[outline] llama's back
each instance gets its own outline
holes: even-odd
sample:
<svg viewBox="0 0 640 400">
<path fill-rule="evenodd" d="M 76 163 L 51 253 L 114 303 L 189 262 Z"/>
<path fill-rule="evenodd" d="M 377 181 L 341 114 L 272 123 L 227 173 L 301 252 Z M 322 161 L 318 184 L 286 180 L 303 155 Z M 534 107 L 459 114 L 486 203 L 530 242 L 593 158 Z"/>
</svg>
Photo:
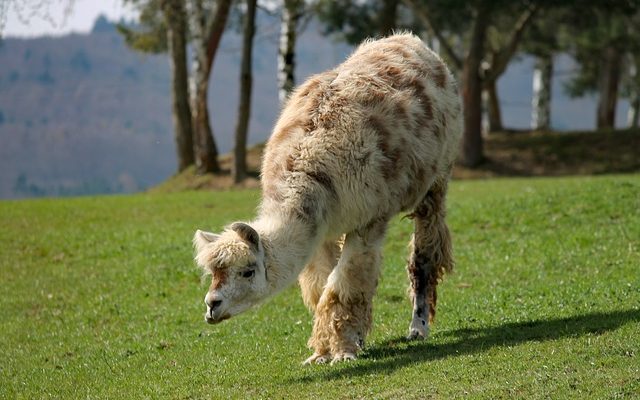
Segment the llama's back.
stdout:
<svg viewBox="0 0 640 400">
<path fill-rule="evenodd" d="M 423 198 L 431 184 L 437 179 L 448 179 L 461 133 L 460 106 L 455 81 L 440 58 L 413 35 L 396 35 L 381 40 L 364 43 L 342 64 L 335 69 L 312 77 L 294 92 L 283 111 L 265 151 L 262 170 L 263 212 L 292 212 L 314 224 L 327 223 L 330 234 L 338 234 L 364 226 L 376 219 L 389 217 L 397 212 L 412 210 Z"/>
</svg>

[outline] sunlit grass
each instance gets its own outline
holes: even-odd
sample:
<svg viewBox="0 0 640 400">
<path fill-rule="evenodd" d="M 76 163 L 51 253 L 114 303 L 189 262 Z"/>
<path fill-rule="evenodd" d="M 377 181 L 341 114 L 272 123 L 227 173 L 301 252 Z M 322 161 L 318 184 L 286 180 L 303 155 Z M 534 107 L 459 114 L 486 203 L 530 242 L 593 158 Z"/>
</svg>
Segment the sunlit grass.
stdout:
<svg viewBox="0 0 640 400">
<path fill-rule="evenodd" d="M 366 351 L 354 362 L 332 367 L 299 365 L 310 354 L 305 344 L 311 329 L 311 318 L 302 304 L 297 287 L 289 289 L 261 307 L 213 327 L 203 323 L 203 298 L 206 287 L 192 261 L 191 238 L 195 228 L 216 230 L 232 220 L 251 218 L 259 198 L 258 191 L 241 191 L 0 202 L 0 397 L 15 398 L 427 398 L 477 397 L 496 398 L 591 398 L 634 397 L 640 393 L 640 175 L 610 177 L 546 179 L 494 180 L 452 183 L 449 198 L 449 222 L 454 236 L 456 271 L 440 286 L 437 322 L 427 342 L 404 342 L 410 316 L 404 267 L 412 221 L 397 218 L 389 229 L 382 276 L 375 302 L 375 325 Z"/>
</svg>

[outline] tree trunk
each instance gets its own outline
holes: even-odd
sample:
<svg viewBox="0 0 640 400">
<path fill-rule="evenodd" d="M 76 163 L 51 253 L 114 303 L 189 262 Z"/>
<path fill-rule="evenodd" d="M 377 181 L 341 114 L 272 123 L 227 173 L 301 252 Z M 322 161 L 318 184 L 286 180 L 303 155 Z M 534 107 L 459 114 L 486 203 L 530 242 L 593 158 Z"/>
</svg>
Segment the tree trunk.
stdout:
<svg viewBox="0 0 640 400">
<path fill-rule="evenodd" d="M 630 83 L 632 85 L 629 100 L 629 107 L 627 117 L 628 126 L 631 128 L 638 128 L 640 121 L 639 122 L 640 116 L 640 78 L 638 70 L 638 66 L 640 65 L 640 56 L 633 57 L 632 55 L 629 69 Z"/>
<path fill-rule="evenodd" d="M 615 115 L 617 102 L 620 73 L 621 53 L 613 46 L 609 45 L 604 50 L 601 67 L 599 86 L 599 98 L 597 114 L 597 129 L 613 129 L 615 125 Z"/>
<path fill-rule="evenodd" d="M 503 130 L 503 126 L 502 122 L 501 113 L 498 94 L 497 92 L 496 81 L 492 80 L 493 81 L 488 81 L 484 84 L 487 95 L 487 108 L 489 124 L 489 132 L 495 132 Z"/>
<path fill-rule="evenodd" d="M 167 36 L 172 76 L 172 109 L 174 129 L 174 136 L 177 150 L 178 172 L 182 171 L 194 162 L 191 116 L 191 111 L 189 105 L 189 95 L 186 48 L 186 15 L 183 2 L 179 0 L 167 0 L 162 3 L 164 16 L 167 24 Z"/>
<path fill-rule="evenodd" d="M 638 128 L 640 123 L 640 92 L 633 97 L 630 102 L 629 106 L 628 115 L 628 126 L 631 128 Z"/>
<path fill-rule="evenodd" d="M 379 32 L 381 36 L 387 36 L 392 34 L 397 25 L 396 23 L 398 7 L 400 0 L 383 0 L 382 8 L 380 9 L 380 13 L 378 17 L 379 23 Z"/>
<path fill-rule="evenodd" d="M 202 0 L 193 0 L 192 5 L 192 17 L 194 57 L 192 87 L 192 102 L 195 162 L 198 173 L 217 173 L 221 171 L 218 159 L 218 151 L 211 128 L 208 107 L 208 90 L 212 67 L 230 10 L 231 0 L 219 0 L 214 13 L 208 12 L 203 8 Z"/>
<path fill-rule="evenodd" d="M 551 89 L 553 70 L 553 57 L 550 53 L 546 55 L 537 57 L 535 64 L 533 78 L 532 116 L 531 123 L 531 128 L 535 130 L 549 130 L 551 119 Z"/>
<path fill-rule="evenodd" d="M 245 179 L 247 174 L 246 161 L 246 149 L 247 137 L 250 114 L 252 83 L 252 55 L 253 39 L 255 31 L 255 16 L 257 0 L 247 0 L 247 9 L 245 17 L 240 80 L 241 85 L 238 119 L 235 136 L 234 161 L 232 171 L 234 182 L 238 183 Z"/>
<path fill-rule="evenodd" d="M 212 130 L 210 125 L 208 109 L 208 79 L 203 76 L 207 74 L 203 69 L 202 63 L 196 66 L 194 63 L 194 95 L 192 100 L 193 108 L 194 144 L 195 160 L 197 172 L 201 174 L 210 172 L 215 173 L 220 172 L 220 166 L 218 160 L 218 151 L 213 136 Z"/>
<path fill-rule="evenodd" d="M 475 167 L 483 161 L 482 119 L 482 82 L 480 74 L 480 69 L 484 51 L 485 36 L 488 24 L 488 13 L 484 2 L 479 2 L 476 11 L 468 53 L 464 62 L 462 78 L 462 90 L 464 113 L 464 128 L 462 148 L 462 163 L 468 167 Z"/>
<path fill-rule="evenodd" d="M 296 42 L 298 21 L 300 17 L 300 9 L 303 4 L 301 0 L 284 0 L 284 6 L 282 12 L 281 28 L 278 59 L 278 78 L 279 98 L 281 105 L 285 102 L 295 85 L 294 75 L 295 67 L 295 46 Z"/>
</svg>

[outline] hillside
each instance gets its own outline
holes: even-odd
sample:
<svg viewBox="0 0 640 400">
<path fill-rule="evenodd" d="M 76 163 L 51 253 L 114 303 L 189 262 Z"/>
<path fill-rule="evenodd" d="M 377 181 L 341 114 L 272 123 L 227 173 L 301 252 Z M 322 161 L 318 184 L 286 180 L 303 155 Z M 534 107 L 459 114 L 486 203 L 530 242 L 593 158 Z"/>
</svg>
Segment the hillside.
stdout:
<svg viewBox="0 0 640 400">
<path fill-rule="evenodd" d="M 456 165 L 453 172 L 453 179 L 472 179 L 498 177 L 513 177 L 591 175 L 640 172 L 640 131 L 627 130 L 612 132 L 583 132 L 561 133 L 547 132 L 493 133 L 485 139 L 486 161 L 477 168 L 471 169 Z M 149 190 L 155 193 L 166 193 L 187 190 L 198 190 L 203 189 L 214 190 L 227 189 L 234 186 L 231 177 L 227 175 L 195 175 L 193 168 L 176 175 Z M 250 148 L 248 152 L 248 167 L 254 177 L 258 175 L 263 146 L 259 145 Z M 228 171 L 231 167 L 231 154 L 226 154 L 220 158 L 222 166 Z M 255 178 L 249 178 L 241 187 L 257 187 L 259 183 Z"/>
<path fill-rule="evenodd" d="M 113 26 L 99 19 L 92 33 L 87 35 L 72 35 L 56 38 L 16 39 L 11 37 L 0 42 L 0 198 L 89 194 L 94 193 L 134 192 L 159 183 L 175 172 L 176 163 L 171 120 L 169 63 L 166 55 L 153 55 L 136 53 L 127 47 Z M 263 142 L 269 135 L 278 111 L 276 77 L 277 34 L 278 20 L 261 13 L 255 48 L 253 113 L 250 125 L 249 143 Z M 241 37 L 231 28 L 224 36 L 213 72 L 210 99 L 212 124 L 218 147 L 222 153 L 231 151 L 237 105 Z M 317 26 L 310 26 L 302 36 L 298 57 L 298 76 L 302 78 L 331 66 L 343 59 L 350 49 L 325 39 L 318 33 Z"/>
</svg>

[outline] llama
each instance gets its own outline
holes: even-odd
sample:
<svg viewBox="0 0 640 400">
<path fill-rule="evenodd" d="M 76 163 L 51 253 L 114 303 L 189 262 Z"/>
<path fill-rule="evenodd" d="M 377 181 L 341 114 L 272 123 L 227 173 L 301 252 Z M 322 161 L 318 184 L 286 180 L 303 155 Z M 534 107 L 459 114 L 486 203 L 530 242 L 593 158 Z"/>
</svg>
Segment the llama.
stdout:
<svg viewBox="0 0 640 400">
<path fill-rule="evenodd" d="M 257 218 L 251 223 L 234 222 L 219 235 L 198 230 L 193 238 L 197 264 L 213 276 L 206 298 L 206 322 L 214 324 L 238 314 L 289 286 L 298 279 L 304 303 L 314 315 L 313 332 L 308 344 L 314 353 L 304 363 L 337 362 L 356 358 L 372 325 L 372 301 L 380 273 L 381 247 L 388 222 L 396 214 L 406 211 L 415 224 L 407 270 L 413 308 L 408 338 L 427 338 L 436 310 L 436 287 L 443 274 L 453 268 L 450 233 L 445 222 L 445 196 L 461 133 L 461 108 L 454 79 L 442 60 L 412 34 L 397 34 L 375 41 L 366 41 L 343 63 L 334 69 L 311 77 L 291 95 L 266 146 L 261 171 L 263 195 Z"/>
</svg>

